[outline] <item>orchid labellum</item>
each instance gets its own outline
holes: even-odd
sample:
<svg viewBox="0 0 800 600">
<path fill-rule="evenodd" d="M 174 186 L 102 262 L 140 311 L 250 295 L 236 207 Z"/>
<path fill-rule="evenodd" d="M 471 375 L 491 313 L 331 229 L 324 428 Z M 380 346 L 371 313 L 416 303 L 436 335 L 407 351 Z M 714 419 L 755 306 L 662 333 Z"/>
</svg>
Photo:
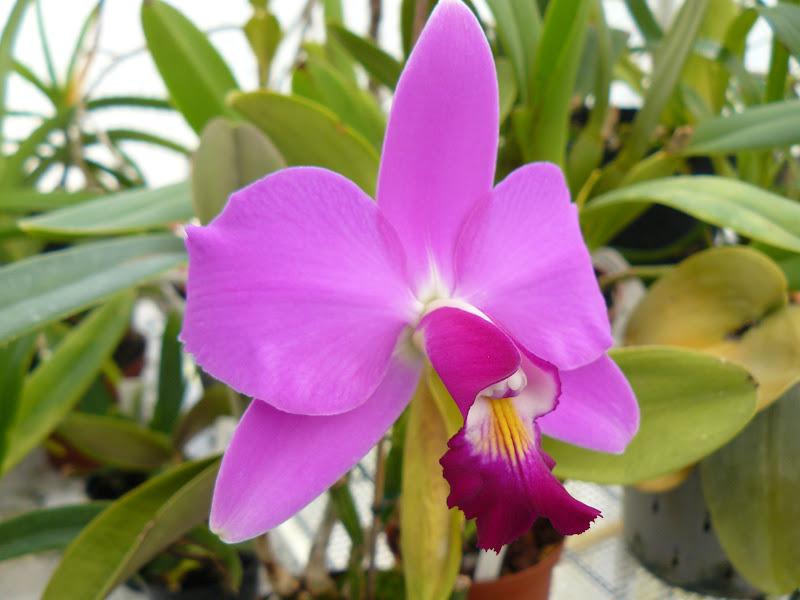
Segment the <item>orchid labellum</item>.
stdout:
<svg viewBox="0 0 800 600">
<path fill-rule="evenodd" d="M 205 371 L 255 399 L 246 411 L 223 458 L 213 499 L 211 526 L 228 542 L 240 541 L 269 530 L 295 514 L 356 464 L 391 426 L 409 402 L 428 359 L 462 413 L 464 423 L 440 461 L 451 490 L 448 502 L 476 520 L 480 547 L 498 549 L 527 530 L 538 515 L 546 517 L 565 535 L 585 531 L 600 512 L 572 498 L 550 472 L 555 464 L 541 448 L 541 433 L 603 452 L 622 452 L 638 428 L 638 407 L 626 379 L 604 352 L 612 345 L 606 310 L 561 170 L 549 163 L 525 164 L 493 188 L 498 138 L 498 90 L 493 58 L 482 29 L 470 10 L 457 0 L 439 1 L 399 79 L 388 123 L 379 171 L 376 202 L 343 176 L 320 168 L 300 167 L 279 171 L 233 194 L 222 213 L 206 227 L 187 227 L 189 258 L 188 297 L 182 341 Z"/>
</svg>

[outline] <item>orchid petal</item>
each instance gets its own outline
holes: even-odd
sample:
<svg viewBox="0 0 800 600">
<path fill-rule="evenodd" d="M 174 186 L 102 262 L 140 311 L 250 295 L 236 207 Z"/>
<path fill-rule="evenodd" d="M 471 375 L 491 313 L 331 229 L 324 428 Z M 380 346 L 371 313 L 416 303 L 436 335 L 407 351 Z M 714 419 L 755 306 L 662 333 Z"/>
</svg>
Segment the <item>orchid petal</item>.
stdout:
<svg viewBox="0 0 800 600">
<path fill-rule="evenodd" d="M 261 398 L 280 410 L 306 414 L 334 414 L 354 408 L 365 401 L 383 378 L 402 330 L 413 315 L 413 299 L 408 290 L 404 268 L 404 254 L 395 233 L 374 204 L 354 183 L 332 172 L 314 168 L 292 168 L 271 175 L 232 195 L 222 214 L 205 227 L 187 228 L 190 261 L 185 321 L 181 336 L 186 348 L 207 372 L 249 396 Z"/>
<path fill-rule="evenodd" d="M 475 518 L 478 535 L 478 544 L 481 548 L 499 550 L 529 529 L 538 516 L 547 517 L 558 531 L 564 534 L 582 533 L 600 513 L 570 496 L 551 472 L 553 460 L 540 449 L 540 434 L 534 422 L 526 422 L 514 409 L 511 399 L 495 400 L 481 398 L 476 402 L 467 425 L 448 442 L 450 449 L 440 461 L 451 489 L 447 506 L 460 508 L 468 519 Z"/>
<path fill-rule="evenodd" d="M 464 227 L 456 251 L 457 284 L 455 296 L 475 306 L 507 330 L 512 337 L 533 354 L 555 365 L 559 370 L 579 367 L 598 358 L 612 343 L 605 304 L 594 275 L 590 256 L 581 236 L 576 209 L 572 203 L 561 171 L 554 164 L 534 163 L 518 168 L 499 184 L 489 197 L 479 204 Z"/>
<path fill-rule="evenodd" d="M 479 198 L 490 191 L 493 183 L 498 137 L 498 94 L 495 68 L 490 48 L 479 23 L 470 10 L 460 1 L 442 1 L 437 4 L 419 38 L 398 82 L 385 136 L 377 188 L 377 201 L 398 232 L 406 250 L 411 276 L 417 293 L 424 295 L 423 286 L 438 283 L 431 281 L 431 258 L 442 286 L 449 291 L 453 281 L 452 258 L 457 236 L 465 219 Z"/>
<path fill-rule="evenodd" d="M 633 392 L 626 378 L 614 361 L 604 354 L 600 359 L 583 367 L 570 371 L 560 371 L 562 390 L 557 409 L 541 418 L 538 422 L 544 434 L 578 446 L 609 453 L 622 453 L 638 429 L 639 421 L 639 408 Z"/>
<path fill-rule="evenodd" d="M 226 542 L 233 543 L 254 537 L 278 525 L 296 513 L 324 491 L 359 461 L 376 443 L 402 412 L 412 395 L 421 372 L 421 365 L 395 358 L 382 382 L 367 401 L 352 411 L 332 416 L 310 416 L 285 413 L 260 400 L 253 400 L 239 424 L 222 461 L 213 496 L 210 525 Z"/>
<path fill-rule="evenodd" d="M 424 337 L 425 350 L 434 368 L 465 418 L 477 396 L 481 391 L 513 375 L 520 366 L 520 356 L 512 340 L 493 324 L 481 317 L 453 307 L 444 307 L 435 310 L 424 316 L 419 325 Z"/>
</svg>

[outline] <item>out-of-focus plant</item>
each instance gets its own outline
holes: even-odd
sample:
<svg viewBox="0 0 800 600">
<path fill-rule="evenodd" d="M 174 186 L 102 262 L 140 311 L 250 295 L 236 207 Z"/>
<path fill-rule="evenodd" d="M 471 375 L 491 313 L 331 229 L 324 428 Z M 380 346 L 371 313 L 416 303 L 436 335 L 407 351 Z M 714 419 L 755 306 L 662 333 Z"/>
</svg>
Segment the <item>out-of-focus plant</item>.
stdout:
<svg viewBox="0 0 800 600">
<path fill-rule="evenodd" d="M 629 485 L 676 474 L 699 462 L 715 529 L 734 564 L 759 588 L 776 593 L 797 588 L 799 477 L 787 470 L 797 459 L 797 400 L 791 388 L 800 378 L 800 326 L 791 294 L 800 284 L 800 167 L 795 150 L 800 142 L 800 101 L 791 61 L 800 58 L 800 9 L 792 2 L 744 7 L 729 0 L 700 0 L 684 3 L 668 27 L 662 29 L 643 1 L 626 1 L 644 42 L 633 48 L 626 33 L 608 28 L 600 0 L 487 0 L 492 17 L 482 22 L 494 51 L 500 92 L 498 179 L 530 160 L 551 160 L 565 170 L 589 248 L 615 247 L 630 261 L 628 268 L 600 275 L 612 298 L 627 279 L 656 280 L 626 325 L 624 347 L 610 352 L 635 389 L 642 412 L 641 431 L 624 454 L 612 458 L 546 439 L 558 476 Z M 149 472 L 169 466 L 184 437 L 159 438 L 157 423 L 175 423 L 176 405 L 164 406 L 147 428 L 109 416 L 70 412 L 102 367 L 126 325 L 135 287 L 186 260 L 181 241 L 163 230 L 193 215 L 206 224 L 220 211 L 230 193 L 284 165 L 319 165 L 343 174 L 373 196 L 386 118 L 382 109 L 434 2 L 403 0 L 401 59 L 381 49 L 374 37 L 380 13 L 372 13 L 372 37 L 358 35 L 343 25 L 341 2 L 325 0 L 325 42 L 304 40 L 291 72 L 291 94 L 266 87 L 277 82 L 272 62 L 284 34 L 265 2 L 253 1 L 253 14 L 243 30 L 257 60 L 259 90 L 240 91 L 230 70 L 202 32 L 166 2 L 147 0 L 142 7 L 142 22 L 150 51 L 175 105 L 200 138 L 190 183 L 159 190 L 133 190 L 84 202 L 88 196 L 0 191 L 0 211 L 10 215 L 2 238 L 81 241 L 78 247 L 20 260 L 0 269 L 0 390 L 16 401 L 0 403 L 0 438 L 9 467 L 55 429 L 97 458 L 137 446 L 119 443 L 96 449 L 79 437 L 100 421 L 164 440 L 162 458 L 148 465 Z M 103 510 L 71 543 L 45 597 L 54 598 L 66 588 L 79 597 L 99 598 L 206 517 L 217 464 L 211 459 L 170 466 L 108 507 L 83 507 L 31 516 L 66 541 L 98 511 Z M 312 591 L 332 591 L 323 556 L 332 521 L 341 520 L 353 544 L 343 590 L 351 597 L 375 594 L 375 541 L 379 532 L 396 528 L 404 458 L 420 446 L 405 428 L 405 414 L 378 448 L 374 523 L 363 528 L 345 482 L 331 488 L 328 510 L 302 584 Z M 456 549 L 435 564 L 426 560 L 404 562 L 406 581 L 424 582 L 417 597 L 448 598 Z M 745 36 L 762 17 L 775 32 L 768 71 L 759 74 L 744 67 Z M 73 162 L 73 153 L 36 154 L 37 164 L 78 166 L 114 188 L 138 182 L 123 154 L 110 182 L 102 168 Z M 64 317 L 100 303 L 96 311 L 71 328 L 49 358 L 27 374 L 34 352 L 43 355 L 40 333 Z M 11 52 L 14 33 L 28 2 L 18 0 L 0 43 L 0 84 L 15 65 Z M 668 218 L 649 209 L 654 203 L 688 215 L 679 231 L 653 247 L 632 248 L 630 235 L 661 240 Z M 453 532 L 445 511 L 438 528 L 416 533 L 406 518 L 400 535 L 417 537 L 421 557 L 434 557 L 443 540 L 431 532 Z M 37 141 L 9 168 L 16 186 L 32 185 L 44 170 L 23 166 L 41 145 Z M 612 82 L 623 81 L 643 98 L 634 112 L 612 106 L 610 91 Z M 54 104 L 75 97 L 44 83 Z M 276 585 L 291 592 L 301 584 L 283 572 Z M 316 3 L 309 2 L 296 28 L 305 29 Z M 424 503 L 406 499 L 405 514 L 427 510 Z M 102 108 L 103 100 L 78 102 L 84 111 Z M 101 551 L 112 532 L 117 532 L 113 552 Z M 70 113 L 74 130 L 81 132 L 79 112 Z M 447 393 L 432 379 L 431 397 Z M 726 502 L 733 485 L 738 490 L 737 503 Z M 167 107 L 167 101 L 147 101 L 151 107 Z M 716 249 L 735 238 L 740 245 Z M 84 146 L 96 138 L 80 134 Z"/>
</svg>

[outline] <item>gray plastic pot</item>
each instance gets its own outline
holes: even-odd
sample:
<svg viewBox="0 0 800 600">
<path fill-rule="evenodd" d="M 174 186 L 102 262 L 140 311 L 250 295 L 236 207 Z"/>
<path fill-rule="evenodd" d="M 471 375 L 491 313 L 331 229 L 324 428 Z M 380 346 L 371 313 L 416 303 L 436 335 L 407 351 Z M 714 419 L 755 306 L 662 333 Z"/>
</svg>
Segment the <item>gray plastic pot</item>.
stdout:
<svg viewBox="0 0 800 600">
<path fill-rule="evenodd" d="M 673 490 L 656 494 L 646 493 L 626 487 L 623 508 L 624 536 L 630 550 L 644 567 L 668 583 L 699 593 L 732 598 L 762 598 L 766 595 L 748 583 L 730 563 L 715 534 L 702 492 L 699 474 L 695 469 L 685 481 Z"/>
</svg>

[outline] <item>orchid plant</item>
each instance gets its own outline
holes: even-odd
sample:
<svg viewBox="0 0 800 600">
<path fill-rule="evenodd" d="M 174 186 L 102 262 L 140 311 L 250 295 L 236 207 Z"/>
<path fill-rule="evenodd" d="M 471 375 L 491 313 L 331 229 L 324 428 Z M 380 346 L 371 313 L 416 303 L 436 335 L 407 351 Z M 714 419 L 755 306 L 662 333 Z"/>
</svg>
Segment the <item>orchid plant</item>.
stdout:
<svg viewBox="0 0 800 600">
<path fill-rule="evenodd" d="M 608 26 L 601 0 L 488 0 L 480 12 L 467 0 L 402 0 L 400 59 L 376 43 L 383 2 L 373 2 L 369 37 L 347 29 L 340 0 L 313 1 L 286 34 L 264 0 L 251 0 L 252 15 L 242 29 L 258 67 L 258 89 L 244 91 L 206 34 L 167 2 L 148 0 L 140 8 L 147 49 L 164 81 L 170 99 L 79 97 L 75 116 L 119 103 L 178 111 L 200 138 L 188 182 L 94 198 L 84 194 L 19 192 L 46 168 L 26 172 L 26 157 L 75 170 L 60 145 L 53 156 L 32 137 L 4 167 L 0 193 L 0 250 L 20 250 L 0 272 L 0 388 L 13 401 L 0 404 L 0 476 L 55 431 L 105 465 L 123 460 L 150 478 L 108 506 L 80 505 L 34 511 L 0 524 L 0 558 L 69 545 L 43 596 L 102 598 L 175 541 L 196 540 L 227 569 L 232 589 L 241 571 L 237 555 L 206 529 L 206 520 L 229 543 L 251 538 L 277 589 L 290 596 L 299 586 L 271 552 L 269 531 L 328 489 L 327 507 L 302 579 L 307 591 L 331 591 L 324 550 L 333 521 L 340 519 L 353 543 L 343 595 L 375 597 L 375 537 L 400 529 L 399 565 L 407 598 L 450 598 L 464 541 L 476 531 L 480 547 L 498 550 L 543 516 L 568 535 L 596 525 L 597 510 L 570 496 L 560 482 L 569 478 L 615 484 L 672 485 L 699 462 L 716 530 L 739 568 L 761 588 L 780 593 L 796 587 L 796 498 L 800 481 L 783 476 L 799 450 L 789 433 L 797 418 L 792 386 L 800 377 L 800 317 L 789 290 L 797 290 L 800 243 L 797 174 L 797 82 L 789 55 L 799 58 L 797 6 L 742 6 L 731 0 L 686 1 L 666 28 L 641 1 L 625 0 L 643 44 Z M 107 361 L 142 294 L 170 307 L 162 354 L 168 361 L 153 420 L 86 413 L 80 400 L 99 372 L 113 373 Z M 621 232 L 640 230 L 652 202 L 689 214 L 689 231 L 664 248 L 629 249 Z M 187 461 L 186 440 L 222 414 L 241 418 L 225 455 Z M 366 526 L 350 494 L 347 472 L 376 444 L 373 514 Z M 744 67 L 745 34 L 762 18 L 775 33 L 769 68 L 763 76 Z M 203 397 L 190 411 L 181 409 L 179 332 L 187 350 L 202 369 Z M 13 61 L 13 37 L 31 0 L 17 0 L 0 42 L 0 84 L 12 69 L 36 85 L 36 75 Z M 324 4 L 325 42 L 304 38 L 287 73 L 272 59 L 318 16 L 314 5 Z M 611 81 L 625 81 L 643 100 L 628 125 L 611 101 Z M 101 183 L 128 185 L 129 160 L 108 179 L 102 165 L 85 164 Z M 53 83 L 38 86 L 59 106 L 77 99 Z M 82 243 L 35 257 L 45 240 Z M 100 302 L 100 306 L 74 326 L 62 320 Z M 690 176 L 698 158 L 713 167 L 714 175 Z M 61 125 L 42 118 L 42 135 Z"/>
<path fill-rule="evenodd" d="M 638 405 L 624 376 L 605 352 L 612 344 L 606 310 L 562 172 L 553 164 L 535 163 L 519 168 L 492 189 L 498 134 L 498 92 L 492 53 L 476 17 L 460 0 L 444 0 L 434 9 L 397 84 L 382 152 L 375 203 L 351 181 L 327 170 L 299 167 L 277 172 L 234 194 L 219 217 L 204 227 L 186 228 L 190 264 L 182 341 L 205 371 L 255 399 L 246 411 L 223 458 L 212 503 L 211 526 L 227 542 L 249 539 L 282 523 L 334 483 L 371 449 L 407 406 L 428 359 L 460 410 L 464 423 L 440 461 L 451 491 L 447 502 L 476 520 L 479 546 L 497 551 L 529 529 L 538 515 L 546 517 L 565 535 L 584 532 L 600 512 L 572 498 L 550 472 L 555 462 L 541 449 L 541 432 L 595 450 L 621 453 L 638 428 Z"/>
</svg>

